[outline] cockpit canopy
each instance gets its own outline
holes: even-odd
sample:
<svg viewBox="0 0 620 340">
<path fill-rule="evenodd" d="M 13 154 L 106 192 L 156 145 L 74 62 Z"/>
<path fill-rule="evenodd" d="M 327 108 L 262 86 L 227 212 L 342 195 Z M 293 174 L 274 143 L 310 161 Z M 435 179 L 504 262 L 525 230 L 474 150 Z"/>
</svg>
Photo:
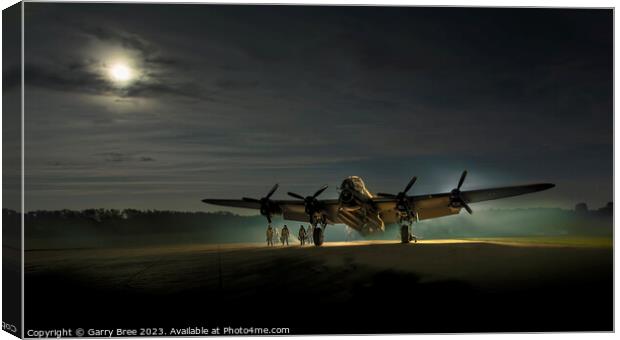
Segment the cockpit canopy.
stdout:
<svg viewBox="0 0 620 340">
<path fill-rule="evenodd" d="M 350 176 L 343 180 L 343 181 L 340 188 L 342 190 L 352 190 L 363 194 L 366 196 L 372 196 L 366 188 L 365 185 L 363 181 L 360 177 L 356 176 Z"/>
</svg>

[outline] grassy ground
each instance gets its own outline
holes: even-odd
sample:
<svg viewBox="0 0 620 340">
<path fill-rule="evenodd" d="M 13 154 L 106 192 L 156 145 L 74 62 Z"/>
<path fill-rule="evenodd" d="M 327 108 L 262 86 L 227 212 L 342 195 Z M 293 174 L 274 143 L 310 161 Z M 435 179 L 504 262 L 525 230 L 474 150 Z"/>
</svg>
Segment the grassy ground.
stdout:
<svg viewBox="0 0 620 340">
<path fill-rule="evenodd" d="M 582 237 L 570 236 L 536 236 L 534 237 L 509 237 L 487 238 L 467 238 L 464 240 L 487 242 L 510 245 L 529 245 L 552 246 L 584 247 L 605 247 L 609 248 L 613 246 L 613 237 L 596 237 L 586 236 Z"/>
<path fill-rule="evenodd" d="M 610 331 L 613 326 L 613 252 L 607 240 L 564 238 L 498 238 L 478 240 L 424 240 L 416 244 L 400 244 L 394 241 L 371 241 L 344 243 L 329 242 L 323 247 L 293 245 L 269 248 L 262 244 L 206 245 L 120 249 L 41 250 L 25 252 L 26 327 L 32 329 L 77 328 L 236 326 L 267 327 L 291 327 L 293 334 L 448 332 Z"/>
</svg>

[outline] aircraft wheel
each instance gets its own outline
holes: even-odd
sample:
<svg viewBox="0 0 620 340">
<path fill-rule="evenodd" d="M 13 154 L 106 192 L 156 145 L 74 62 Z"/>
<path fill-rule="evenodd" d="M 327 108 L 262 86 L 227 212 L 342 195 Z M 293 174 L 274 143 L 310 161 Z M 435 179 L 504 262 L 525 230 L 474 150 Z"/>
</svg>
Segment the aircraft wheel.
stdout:
<svg viewBox="0 0 620 340">
<path fill-rule="evenodd" d="M 315 246 L 320 246 L 323 244 L 324 238 L 323 233 L 323 229 L 319 227 L 315 227 L 314 231 L 313 232 L 313 239 Z"/>
<path fill-rule="evenodd" d="M 408 243 L 410 242 L 410 238 L 409 227 L 406 225 L 402 225 L 401 228 L 401 243 Z"/>
</svg>

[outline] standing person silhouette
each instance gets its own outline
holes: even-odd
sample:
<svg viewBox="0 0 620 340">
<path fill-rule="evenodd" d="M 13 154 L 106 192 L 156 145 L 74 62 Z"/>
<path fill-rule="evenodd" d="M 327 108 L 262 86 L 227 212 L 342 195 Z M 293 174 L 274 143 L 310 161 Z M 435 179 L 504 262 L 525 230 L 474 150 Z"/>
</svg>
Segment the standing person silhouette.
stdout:
<svg viewBox="0 0 620 340">
<path fill-rule="evenodd" d="M 289 245 L 288 239 L 289 237 L 289 230 L 287 226 L 288 225 L 284 225 L 284 226 L 281 232 L 282 244 L 286 243 L 286 245 Z"/>
<path fill-rule="evenodd" d="M 273 229 L 271 225 L 268 225 L 268 227 L 266 231 L 266 235 L 267 243 L 268 246 L 273 246 Z"/>
<path fill-rule="evenodd" d="M 301 225 L 299 230 L 298 235 L 301 245 L 302 246 L 304 246 L 306 239 L 306 232 L 303 226 L 304 225 Z"/>
</svg>

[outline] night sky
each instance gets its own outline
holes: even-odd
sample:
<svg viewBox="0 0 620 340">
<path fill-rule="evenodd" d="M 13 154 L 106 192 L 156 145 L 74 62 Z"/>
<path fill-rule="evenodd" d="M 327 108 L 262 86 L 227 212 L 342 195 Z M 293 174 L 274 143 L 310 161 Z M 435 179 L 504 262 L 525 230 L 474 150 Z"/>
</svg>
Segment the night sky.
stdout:
<svg viewBox="0 0 620 340">
<path fill-rule="evenodd" d="M 331 186 L 322 198 L 336 198 L 336 187 L 346 175 L 360 175 L 372 192 L 399 192 L 413 175 L 419 176 L 411 194 L 449 191 L 456 185 L 462 170 L 470 170 L 463 189 L 550 181 L 558 187 L 541 193 L 476 205 L 475 209 L 494 207 L 572 207 L 581 200 L 596 208 L 613 199 L 613 63 L 612 10 L 415 8 L 113 4 L 63 4 L 25 3 L 26 210 L 99 207 L 203 211 L 222 210 L 199 202 L 204 198 L 261 197 L 276 181 L 282 186 L 274 198 L 285 198 L 286 190 L 308 195 L 326 183 Z"/>
</svg>

